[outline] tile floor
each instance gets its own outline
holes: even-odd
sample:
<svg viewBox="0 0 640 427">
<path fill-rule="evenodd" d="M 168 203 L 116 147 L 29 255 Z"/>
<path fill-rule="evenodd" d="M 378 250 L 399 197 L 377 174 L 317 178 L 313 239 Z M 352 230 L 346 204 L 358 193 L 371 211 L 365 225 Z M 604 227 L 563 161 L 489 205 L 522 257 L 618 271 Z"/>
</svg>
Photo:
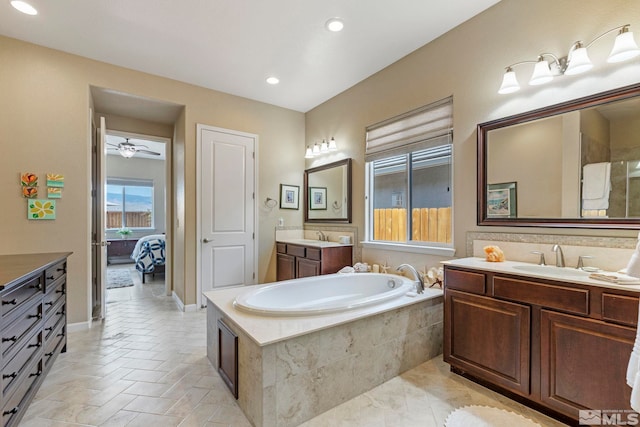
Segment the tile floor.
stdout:
<svg viewBox="0 0 640 427">
<path fill-rule="evenodd" d="M 164 295 L 164 284 L 161 277 L 142 286 L 139 276 L 132 270 L 135 286 L 109 290 L 107 294 L 107 319 L 89 330 L 71 333 L 68 338 L 68 351 L 58 358 L 21 423 L 21 427 L 106 426 L 172 426 L 241 427 L 250 425 L 206 357 L 206 324 L 205 311 L 182 313 L 177 310 L 172 299 Z M 335 426 L 390 427 L 441 427 L 449 413 L 455 408 L 471 404 L 486 405 L 512 410 L 532 419 L 544 426 L 559 426 L 563 425 L 456 375 L 451 374 L 440 356 L 305 423 L 305 427 Z M 118 268 L 133 268 L 125 265 Z"/>
</svg>

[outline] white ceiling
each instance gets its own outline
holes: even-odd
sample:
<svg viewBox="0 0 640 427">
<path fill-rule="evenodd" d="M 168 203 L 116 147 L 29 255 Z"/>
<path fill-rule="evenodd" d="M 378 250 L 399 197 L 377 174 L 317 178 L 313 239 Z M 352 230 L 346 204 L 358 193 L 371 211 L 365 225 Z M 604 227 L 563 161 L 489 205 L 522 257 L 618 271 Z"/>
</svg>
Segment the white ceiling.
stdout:
<svg viewBox="0 0 640 427">
<path fill-rule="evenodd" d="M 24 15 L 11 7 L 8 0 L 4 0 L 0 6 L 0 34 L 90 58 L 303 112 L 307 111 L 363 80 L 494 4 L 499 0 L 173 0 L 27 0 L 40 12 L 35 16 Z M 333 17 L 341 17 L 346 24 L 341 33 L 331 33 L 324 28 L 325 21 Z M 265 78 L 272 75 L 280 78 L 280 85 L 272 86 L 265 83 Z"/>
</svg>

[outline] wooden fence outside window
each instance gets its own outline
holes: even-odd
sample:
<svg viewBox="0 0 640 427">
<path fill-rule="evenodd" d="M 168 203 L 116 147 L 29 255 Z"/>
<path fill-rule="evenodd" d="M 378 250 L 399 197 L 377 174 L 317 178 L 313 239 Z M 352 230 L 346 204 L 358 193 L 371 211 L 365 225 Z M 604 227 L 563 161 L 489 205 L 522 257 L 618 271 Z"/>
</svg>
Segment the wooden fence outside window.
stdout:
<svg viewBox="0 0 640 427">
<path fill-rule="evenodd" d="M 443 208 L 416 208 L 412 209 L 411 221 L 412 223 L 412 234 L 411 239 L 414 241 L 419 241 L 445 243 L 451 243 L 451 207 Z M 374 209 L 374 240 L 389 241 L 406 241 L 407 231 L 407 213 L 405 208 L 388 208 L 386 209 Z"/>
</svg>

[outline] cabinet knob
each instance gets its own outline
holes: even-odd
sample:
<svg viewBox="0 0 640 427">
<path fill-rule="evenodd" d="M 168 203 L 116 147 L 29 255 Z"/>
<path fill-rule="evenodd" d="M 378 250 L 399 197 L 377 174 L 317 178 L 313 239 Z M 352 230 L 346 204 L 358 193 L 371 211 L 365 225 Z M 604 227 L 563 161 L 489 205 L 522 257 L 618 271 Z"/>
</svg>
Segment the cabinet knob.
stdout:
<svg viewBox="0 0 640 427">
<path fill-rule="evenodd" d="M 17 299 L 13 298 L 15 299 L 8 301 L 3 300 L 2 303 L 2 305 L 16 305 L 17 303 Z"/>
<path fill-rule="evenodd" d="M 16 342 L 17 340 L 17 336 L 12 336 L 14 337 L 4 338 L 3 336 L 2 341 L 3 342 Z"/>
<path fill-rule="evenodd" d="M 17 376 L 17 372 L 14 372 L 10 374 L 4 374 L 2 375 L 3 379 L 14 378 L 18 377 Z"/>
<path fill-rule="evenodd" d="M 4 415 L 10 415 L 18 413 L 19 407 L 14 407 L 14 408 L 8 411 L 4 411 L 3 414 Z"/>
</svg>

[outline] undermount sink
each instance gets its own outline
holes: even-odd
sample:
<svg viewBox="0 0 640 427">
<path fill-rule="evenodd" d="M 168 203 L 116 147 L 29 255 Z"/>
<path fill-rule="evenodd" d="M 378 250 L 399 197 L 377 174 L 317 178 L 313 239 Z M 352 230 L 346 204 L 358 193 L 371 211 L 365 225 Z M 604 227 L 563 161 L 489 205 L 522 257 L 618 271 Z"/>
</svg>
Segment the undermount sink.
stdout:
<svg viewBox="0 0 640 427">
<path fill-rule="evenodd" d="M 513 267 L 513 269 L 535 274 L 541 274 L 546 276 L 567 277 L 587 277 L 590 273 L 585 271 L 573 268 L 561 267 L 550 266 L 546 265 L 517 265 Z"/>
<path fill-rule="evenodd" d="M 322 247 L 342 246 L 340 243 L 334 242 L 316 240 L 308 239 L 288 239 L 290 240 L 286 240 L 290 243 L 295 243 L 309 246 Z"/>
</svg>

